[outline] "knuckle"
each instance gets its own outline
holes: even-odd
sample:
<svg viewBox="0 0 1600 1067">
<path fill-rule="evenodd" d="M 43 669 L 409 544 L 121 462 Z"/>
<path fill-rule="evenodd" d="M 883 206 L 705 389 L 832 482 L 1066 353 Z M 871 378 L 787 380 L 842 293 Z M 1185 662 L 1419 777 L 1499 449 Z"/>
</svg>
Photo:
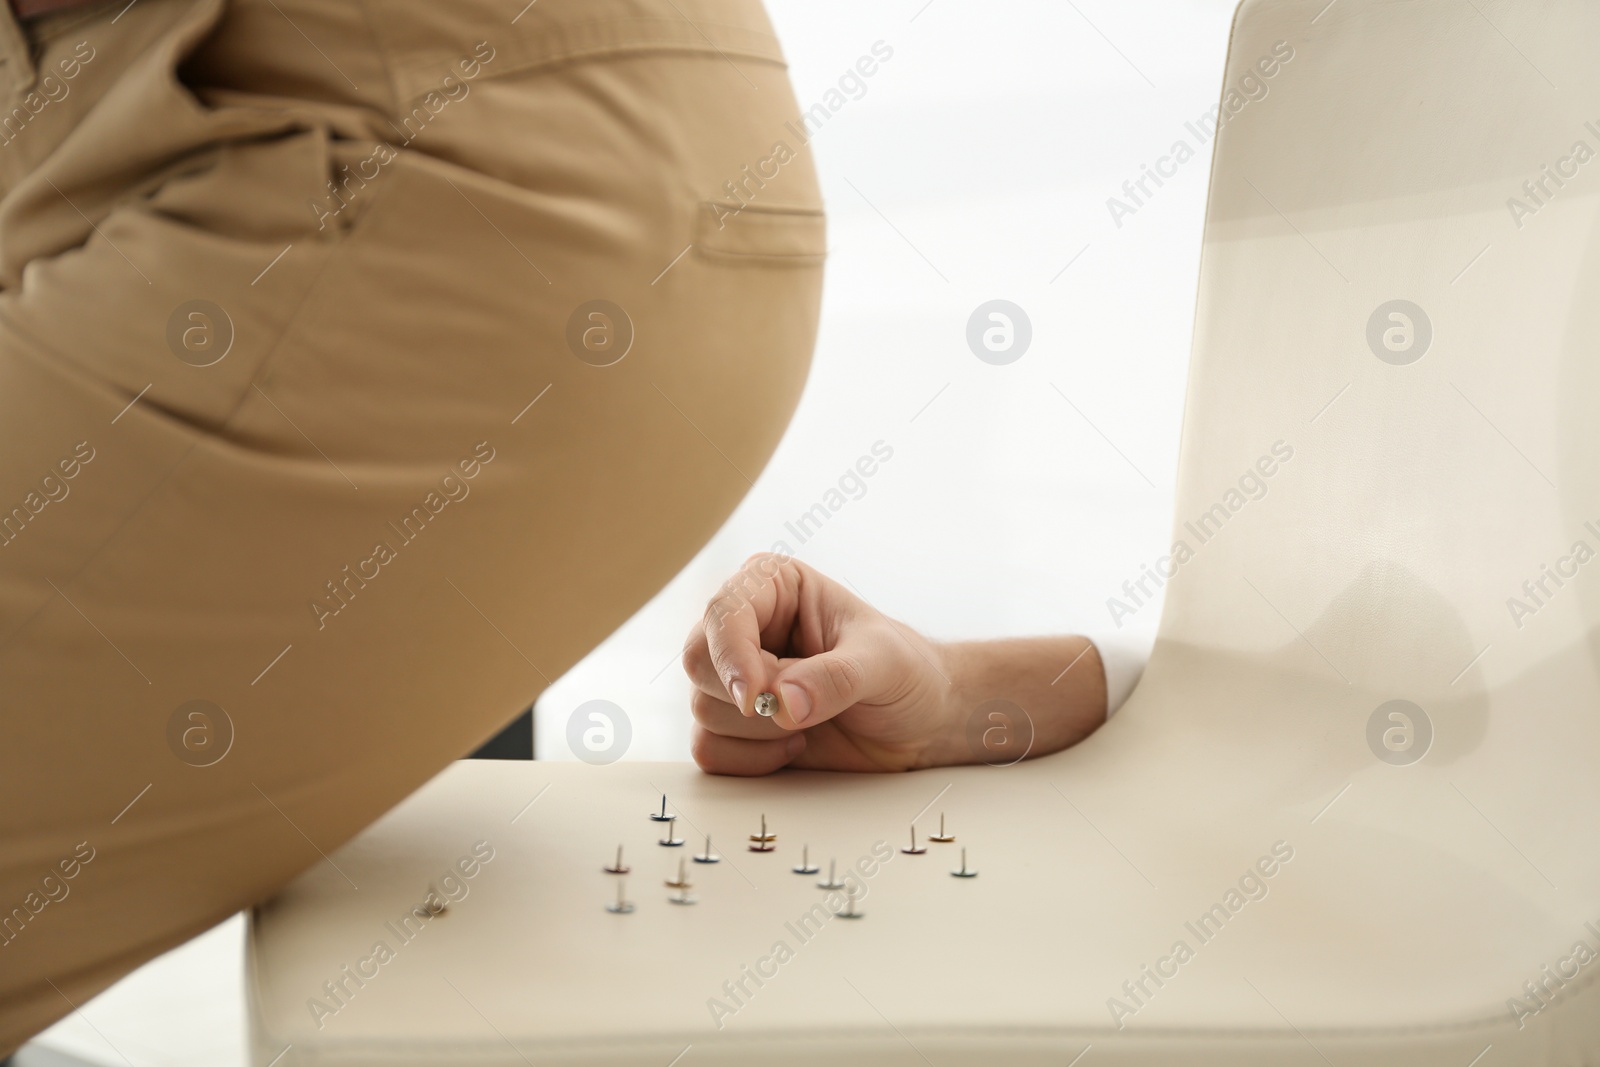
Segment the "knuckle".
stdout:
<svg viewBox="0 0 1600 1067">
<path fill-rule="evenodd" d="M 833 695 L 842 697 L 860 692 L 865 679 L 865 672 L 859 662 L 852 657 L 846 656 L 833 656 L 826 660 L 824 671 L 824 681 Z"/>
</svg>

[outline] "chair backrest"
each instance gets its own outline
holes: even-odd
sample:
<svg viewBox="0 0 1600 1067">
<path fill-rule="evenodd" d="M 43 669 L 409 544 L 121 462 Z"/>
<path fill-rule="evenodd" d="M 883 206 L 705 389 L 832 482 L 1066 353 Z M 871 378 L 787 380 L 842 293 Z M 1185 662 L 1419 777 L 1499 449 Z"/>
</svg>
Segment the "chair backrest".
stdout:
<svg viewBox="0 0 1600 1067">
<path fill-rule="evenodd" d="M 1245 0 L 1236 19 L 1217 131 L 1180 466 L 1171 573 L 1155 656 L 1126 714 L 1145 723 L 1292 736 L 1306 763 L 1320 766 L 1312 792 L 1365 762 L 1455 764 L 1477 752 L 1501 773 L 1528 768 L 1579 779 L 1599 721 L 1593 631 L 1600 600 L 1600 86 L 1600 5 L 1584 0 Z"/>
</svg>

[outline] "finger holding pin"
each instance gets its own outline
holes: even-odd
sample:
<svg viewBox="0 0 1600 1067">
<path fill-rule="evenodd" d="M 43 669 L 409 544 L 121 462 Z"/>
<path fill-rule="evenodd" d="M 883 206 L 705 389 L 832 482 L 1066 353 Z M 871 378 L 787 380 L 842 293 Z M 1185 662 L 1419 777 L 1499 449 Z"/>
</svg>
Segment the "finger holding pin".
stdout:
<svg viewBox="0 0 1600 1067">
<path fill-rule="evenodd" d="M 927 851 L 925 847 L 918 847 L 914 823 L 911 827 L 910 840 L 910 846 L 901 849 L 902 853 L 910 855 L 918 855 L 923 854 Z"/>
<path fill-rule="evenodd" d="M 803 846 L 802 859 L 801 864 L 793 868 L 793 872 L 797 874 L 806 875 L 814 874 L 818 872 L 820 868 L 809 863 L 809 844 Z"/>
<path fill-rule="evenodd" d="M 779 708 L 778 698 L 774 693 L 764 692 L 758 695 L 754 702 L 754 710 L 760 717 L 772 718 L 777 712 Z"/>
<path fill-rule="evenodd" d="M 711 839 L 708 833 L 705 839 L 705 844 L 703 853 L 693 857 L 694 861 L 701 864 L 714 864 L 721 861 L 721 856 L 711 851 Z"/>
<path fill-rule="evenodd" d="M 602 868 L 607 873 L 618 875 L 625 875 L 632 869 L 623 863 L 623 847 L 620 843 L 617 849 L 616 858 L 613 865 Z"/>
</svg>

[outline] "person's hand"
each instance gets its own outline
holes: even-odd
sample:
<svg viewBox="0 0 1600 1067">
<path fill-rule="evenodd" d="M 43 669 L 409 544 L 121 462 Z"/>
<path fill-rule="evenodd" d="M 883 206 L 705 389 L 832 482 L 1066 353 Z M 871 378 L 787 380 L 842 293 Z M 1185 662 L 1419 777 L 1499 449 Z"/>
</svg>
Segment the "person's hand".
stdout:
<svg viewBox="0 0 1600 1067">
<path fill-rule="evenodd" d="M 702 769 L 721 774 L 762 775 L 786 766 L 847 771 L 897 771 L 970 760 L 963 750 L 964 729 L 942 647 L 889 618 L 813 568 L 791 558 L 768 554 L 752 557 L 711 603 L 689 635 L 682 662 L 695 688 L 693 754 Z M 755 714 L 755 698 L 765 691 L 778 695 L 780 708 L 772 719 Z"/>
</svg>

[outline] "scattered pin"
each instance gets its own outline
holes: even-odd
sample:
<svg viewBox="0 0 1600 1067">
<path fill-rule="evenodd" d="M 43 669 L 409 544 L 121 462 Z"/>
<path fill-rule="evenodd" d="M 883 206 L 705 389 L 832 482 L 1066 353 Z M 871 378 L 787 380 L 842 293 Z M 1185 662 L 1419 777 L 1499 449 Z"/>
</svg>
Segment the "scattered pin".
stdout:
<svg viewBox="0 0 1600 1067">
<path fill-rule="evenodd" d="M 803 848 L 801 864 L 793 868 L 793 872 L 797 874 L 806 875 L 814 874 L 818 872 L 820 868 L 818 866 L 809 864 L 808 851 L 809 846 L 805 845 Z"/>
<path fill-rule="evenodd" d="M 836 913 L 836 917 L 847 919 L 857 919 L 863 917 L 863 913 L 856 910 L 857 889 L 853 884 L 848 890 L 847 904 L 845 910 Z"/>
<path fill-rule="evenodd" d="M 902 853 L 914 855 L 924 854 L 927 851 L 925 847 L 918 848 L 916 841 L 915 827 L 913 823 L 911 827 L 911 837 L 909 847 L 901 849 Z"/>
<path fill-rule="evenodd" d="M 607 911 L 617 914 L 623 914 L 632 913 L 635 909 L 634 904 L 625 899 L 625 881 L 619 881 L 616 900 L 605 905 Z"/>
<path fill-rule="evenodd" d="M 663 793 L 661 809 L 660 813 L 651 813 L 649 817 L 652 821 L 664 822 L 671 821 L 676 818 L 675 814 L 668 813 L 667 808 L 667 797 Z"/>
<path fill-rule="evenodd" d="M 614 865 L 603 868 L 606 873 L 618 875 L 625 875 L 632 869 L 622 863 L 623 853 L 623 846 L 619 844 Z"/>
<path fill-rule="evenodd" d="M 820 888 L 831 890 L 835 890 L 844 887 L 844 883 L 838 882 L 836 878 L 836 860 L 830 859 L 829 877 L 824 881 L 820 881 L 817 883 Z"/>
<path fill-rule="evenodd" d="M 425 908 L 432 917 L 444 914 L 447 910 L 447 905 L 442 901 L 433 885 L 430 883 L 427 895 L 425 899 Z"/>
<path fill-rule="evenodd" d="M 720 855 L 711 852 L 711 839 L 709 833 L 705 839 L 704 853 L 693 857 L 695 862 L 703 864 L 714 864 L 721 861 Z"/>
<path fill-rule="evenodd" d="M 749 839 L 752 843 L 749 847 L 749 851 L 766 852 L 773 851 L 776 835 L 768 833 L 766 818 L 764 813 L 761 817 L 761 832 L 757 835 L 750 835 Z"/>
<path fill-rule="evenodd" d="M 778 699 L 774 693 L 764 692 L 757 696 L 754 703 L 754 709 L 759 716 L 769 718 L 773 717 L 778 709 Z"/>
<path fill-rule="evenodd" d="M 675 824 L 676 816 L 673 816 L 667 820 L 668 824 L 668 834 L 666 838 L 660 840 L 659 844 L 666 847 L 676 847 L 684 844 L 685 840 L 676 836 L 676 829 Z"/>
<path fill-rule="evenodd" d="M 952 876 L 960 878 L 973 878 L 977 876 L 978 870 L 968 868 L 966 850 L 964 847 L 961 851 L 962 858 L 961 869 L 951 871 Z"/>
<path fill-rule="evenodd" d="M 686 862 L 680 854 L 680 861 L 676 880 L 666 880 L 664 884 L 668 887 L 683 890 L 691 887 L 691 883 L 687 880 L 687 873 Z"/>
<path fill-rule="evenodd" d="M 668 898 L 669 902 L 680 905 L 693 905 L 698 902 L 697 898 L 688 894 L 688 886 L 681 887 L 677 894 Z"/>
<path fill-rule="evenodd" d="M 947 843 L 955 841 L 955 835 L 946 833 L 945 826 L 945 815 L 941 811 L 940 818 L 940 829 L 938 835 L 930 835 L 928 839 L 933 842 L 943 843 Z"/>
</svg>

